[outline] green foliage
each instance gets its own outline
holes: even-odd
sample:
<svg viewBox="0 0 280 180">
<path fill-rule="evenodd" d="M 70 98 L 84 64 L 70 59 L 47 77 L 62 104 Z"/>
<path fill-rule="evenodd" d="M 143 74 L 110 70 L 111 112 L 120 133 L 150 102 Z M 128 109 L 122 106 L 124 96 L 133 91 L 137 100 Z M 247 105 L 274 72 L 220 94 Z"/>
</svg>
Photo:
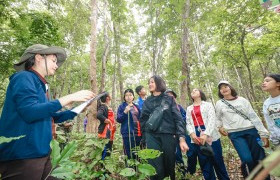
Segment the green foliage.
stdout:
<svg viewBox="0 0 280 180">
<path fill-rule="evenodd" d="M 278 158 L 279 160 L 280 154 L 280 150 L 279 148 L 271 154 L 265 159 L 263 161 L 264 167 L 266 168 L 273 162 Z M 270 173 L 272 175 L 278 177 L 280 177 L 280 165 L 278 161 L 278 165 L 274 168 L 273 169 Z"/>
<path fill-rule="evenodd" d="M 121 169 L 120 175 L 127 177 L 130 177 L 135 175 L 135 170 L 132 168 L 126 168 L 122 170 Z"/>
<path fill-rule="evenodd" d="M 71 140 L 61 152 L 61 150 L 58 142 L 54 140 L 51 143 L 52 152 L 51 156 L 53 169 L 52 170 L 51 175 L 58 178 L 67 179 L 89 179 L 96 178 L 100 179 L 105 178 L 123 177 L 128 177 L 132 179 L 144 179 L 156 173 L 155 168 L 148 164 L 146 160 L 155 158 L 160 155 L 159 151 L 146 149 L 142 150 L 135 150 L 141 160 L 126 159 L 126 156 L 122 155 L 122 146 L 115 146 L 116 148 L 111 152 L 111 156 L 105 158 L 105 160 L 101 160 L 101 155 L 105 145 L 109 141 L 107 140 L 99 139 L 92 135 L 88 134 L 81 134 L 71 133 Z M 114 144 L 121 143 L 117 138 L 114 142 Z M 126 167 L 125 162 L 127 162 L 128 166 L 134 167 L 136 168 L 130 168 Z"/>
<path fill-rule="evenodd" d="M 24 134 L 23 136 L 13 137 L 8 138 L 6 137 L 0 136 L 0 144 L 7 143 L 11 142 L 11 141 L 20 139 L 26 136 Z"/>
<path fill-rule="evenodd" d="M 77 147 L 77 143 L 74 141 L 68 143 L 61 153 L 60 150 L 59 144 L 56 140 L 52 140 L 50 145 L 52 150 L 51 157 L 52 166 L 51 175 L 58 178 L 67 179 L 72 178 L 74 175 L 72 170 L 73 166 L 73 163 L 69 162 L 71 163 L 68 162 L 69 158 L 73 155 L 74 152 Z"/>
</svg>

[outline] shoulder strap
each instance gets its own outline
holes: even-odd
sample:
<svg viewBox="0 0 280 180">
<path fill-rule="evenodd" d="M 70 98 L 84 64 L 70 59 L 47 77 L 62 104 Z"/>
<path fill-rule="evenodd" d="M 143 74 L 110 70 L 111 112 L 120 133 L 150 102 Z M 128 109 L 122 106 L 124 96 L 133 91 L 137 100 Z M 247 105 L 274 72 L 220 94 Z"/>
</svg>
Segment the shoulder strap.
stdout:
<svg viewBox="0 0 280 180">
<path fill-rule="evenodd" d="M 241 116 L 242 117 L 247 120 L 250 120 L 248 116 L 247 116 L 243 113 L 230 104 L 230 103 L 223 99 L 220 100 L 225 104 L 231 109 Z"/>
</svg>

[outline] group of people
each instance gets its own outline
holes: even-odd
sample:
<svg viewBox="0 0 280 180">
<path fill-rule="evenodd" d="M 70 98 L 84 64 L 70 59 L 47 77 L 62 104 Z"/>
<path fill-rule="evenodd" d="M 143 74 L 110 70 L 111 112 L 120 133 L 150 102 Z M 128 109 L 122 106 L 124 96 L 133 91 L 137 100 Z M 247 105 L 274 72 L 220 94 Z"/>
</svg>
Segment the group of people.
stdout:
<svg viewBox="0 0 280 180">
<path fill-rule="evenodd" d="M 185 164 L 181 155 L 187 153 L 187 169 L 181 172 L 194 174 L 196 170 L 197 158 L 203 175 L 206 180 L 218 179 L 223 180 L 229 178 L 222 154 L 221 135 L 229 137 L 241 160 L 241 168 L 243 176 L 246 177 L 260 161 L 266 157 L 263 147 L 269 147 L 269 140 L 275 148 L 280 145 L 280 74 L 270 74 L 265 77 L 262 87 L 263 90 L 269 92 L 270 96 L 263 104 L 263 111 L 268 130 L 264 126 L 262 122 L 253 109 L 249 101 L 238 95 L 235 89 L 228 81 L 222 80 L 217 85 L 219 99 L 215 106 L 206 100 L 205 93 L 196 87 L 191 91 L 192 103 L 186 110 L 176 102 L 177 94 L 172 90 L 167 88 L 165 82 L 160 76 L 154 75 L 148 80 L 148 88 L 151 95 L 146 98 L 146 89 L 142 86 L 137 86 L 136 92 L 140 98 L 136 99 L 133 89 L 126 89 L 123 94 L 123 102 L 119 105 L 116 116 L 110 106 L 111 96 L 107 92 L 99 99 L 97 117 L 100 122 L 98 129 L 98 137 L 109 139 L 102 153 L 102 160 L 111 153 L 117 122 L 121 124 L 120 129 L 123 141 L 123 150 L 128 159 L 137 158 L 136 148 L 138 147 L 158 150 L 163 153 L 157 158 L 150 159 L 149 163 L 156 169 L 156 175 L 150 179 L 163 179 L 167 176 L 175 180 L 175 163 Z M 51 151 L 50 145 L 54 123 L 60 123 L 73 118 L 78 114 L 70 110 L 61 111 L 62 108 L 74 102 L 82 102 L 90 99 L 96 95 L 89 90 L 82 90 L 55 100 L 51 99 L 46 77 L 53 75 L 66 58 L 66 51 L 60 47 L 50 47 L 36 43 L 25 50 L 18 63 L 14 65 L 17 72 L 11 76 L 0 120 L 0 136 L 9 137 L 25 136 L 17 140 L 0 144 L 0 173 L 2 179 L 56 179 L 48 175 L 51 169 L 50 155 Z"/>
<path fill-rule="evenodd" d="M 145 100 L 145 91 L 143 86 L 139 86 L 135 89 L 140 98 L 134 102 L 134 93 L 132 89 L 127 89 L 124 93 L 123 102 L 119 107 L 117 113 L 117 122 L 121 123 L 121 132 L 123 139 L 124 154 L 129 158 L 136 158 L 135 154 L 131 151 L 144 142 L 145 146 L 150 149 L 155 149 L 164 153 L 158 158 L 149 160 L 149 163 L 154 166 L 158 174 L 150 178 L 152 179 L 162 179 L 168 176 L 172 179 L 175 179 L 175 163 L 185 164 L 182 158 L 182 151 L 187 153 L 188 160 L 187 169 L 182 172 L 187 173 L 194 174 L 196 170 L 197 158 L 201 168 L 204 178 L 208 180 L 213 179 L 230 179 L 223 159 L 221 141 L 221 135 L 228 136 L 236 150 L 241 160 L 241 169 L 242 175 L 246 178 L 256 165 L 265 158 L 265 152 L 263 148 L 269 146 L 269 137 L 274 147 L 279 146 L 280 142 L 279 120 L 280 116 L 280 74 L 268 74 L 262 85 L 262 89 L 270 93 L 271 97 L 266 100 L 263 107 L 263 112 L 268 126 L 269 132 L 264 126 L 261 120 L 256 114 L 248 100 L 238 95 L 235 89 L 228 81 L 222 80 L 217 85 L 219 99 L 215 106 L 211 103 L 206 101 L 206 97 L 203 91 L 196 88 L 191 91 L 192 105 L 188 106 L 186 110 L 180 105 L 176 103 L 177 96 L 175 92 L 167 88 L 163 79 L 158 76 L 152 76 L 149 80 L 149 90 L 152 94 Z M 154 117 L 161 119 L 156 128 L 151 123 Z M 205 152 L 204 145 L 210 153 Z M 144 92 L 140 95 L 141 90 Z"/>
</svg>

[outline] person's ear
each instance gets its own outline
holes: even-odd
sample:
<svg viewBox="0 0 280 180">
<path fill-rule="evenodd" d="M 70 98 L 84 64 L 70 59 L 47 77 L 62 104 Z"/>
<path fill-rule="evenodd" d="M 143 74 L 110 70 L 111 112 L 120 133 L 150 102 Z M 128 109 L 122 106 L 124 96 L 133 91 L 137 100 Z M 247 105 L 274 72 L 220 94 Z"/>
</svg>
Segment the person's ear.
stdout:
<svg viewBox="0 0 280 180">
<path fill-rule="evenodd" d="M 42 60 L 42 56 L 40 54 L 36 54 L 35 57 L 35 62 L 40 62 Z"/>
<path fill-rule="evenodd" d="M 277 82 L 276 85 L 279 89 L 280 91 L 280 82 Z"/>
</svg>

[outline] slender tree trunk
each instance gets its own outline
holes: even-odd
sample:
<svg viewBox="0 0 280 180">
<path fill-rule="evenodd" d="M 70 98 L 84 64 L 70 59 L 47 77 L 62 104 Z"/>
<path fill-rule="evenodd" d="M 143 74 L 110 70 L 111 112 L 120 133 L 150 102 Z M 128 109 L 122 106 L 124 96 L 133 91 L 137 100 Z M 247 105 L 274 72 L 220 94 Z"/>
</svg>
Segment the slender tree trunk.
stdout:
<svg viewBox="0 0 280 180">
<path fill-rule="evenodd" d="M 117 58 L 115 54 L 114 67 L 113 81 L 112 86 L 112 109 L 115 110 L 116 104 L 116 77 L 117 65 L 116 67 Z"/>
<path fill-rule="evenodd" d="M 242 31 L 242 34 L 240 39 L 240 43 L 243 56 L 244 60 L 244 63 L 247 69 L 249 78 L 249 83 L 251 91 L 252 99 L 253 97 L 253 102 L 257 102 L 257 100 L 254 90 L 252 76 L 250 60 L 247 55 L 245 49 L 244 43 L 246 35 L 246 32 L 244 28 Z M 259 116 L 263 117 L 262 111 L 261 110 L 259 106 L 256 106 L 256 108 L 258 112 Z M 263 120 L 262 120 L 264 124 L 265 124 Z M 251 103 L 252 105 L 252 102 Z"/>
<path fill-rule="evenodd" d="M 59 95 L 62 95 L 65 87 L 65 81 L 67 80 L 66 75 L 67 77 L 67 68 L 68 64 L 66 61 L 64 64 L 64 72 L 62 78 L 61 77 L 62 83 Z"/>
<path fill-rule="evenodd" d="M 182 59 L 182 75 L 184 78 L 184 79 L 181 85 L 181 98 L 180 96 L 181 105 L 185 108 L 187 107 L 186 94 L 186 92 L 188 96 L 190 100 L 191 99 L 190 84 L 190 69 L 188 64 L 190 49 L 189 40 L 188 42 L 189 35 L 189 31 L 187 25 L 187 21 L 189 17 L 190 11 L 190 0 L 186 0 L 185 3 L 183 12 L 182 17 L 183 15 L 182 22 L 182 28 L 183 32 L 182 37 L 182 45 L 181 49 Z"/>
<path fill-rule="evenodd" d="M 156 58 L 157 46 L 157 42 L 158 40 L 156 34 L 155 36 L 154 28 L 153 19 L 154 21 L 153 8 L 154 8 L 153 5 L 152 0 L 149 1 L 150 15 L 150 24 L 151 28 L 152 48 L 152 64 L 151 62 L 152 66 L 152 73 L 153 75 L 157 75 Z M 157 12 L 156 13 L 156 17 L 155 21 L 158 21 L 157 20 Z M 156 25 L 157 22 L 155 22 Z M 159 10 L 155 10 L 157 11 Z"/>
<path fill-rule="evenodd" d="M 107 30 L 107 22 L 105 17 L 104 22 L 104 50 L 102 58 L 102 71 L 101 78 L 100 89 L 99 91 L 100 93 L 104 91 L 105 87 L 106 70 L 107 59 L 109 52 L 109 46 L 110 44 L 108 39 Z"/>
<path fill-rule="evenodd" d="M 91 33 L 90 52 L 90 72 L 91 90 L 95 93 L 97 93 L 97 81 L 96 72 L 97 68 L 96 63 L 96 58 L 97 38 L 97 0 L 92 0 L 91 3 L 92 8 L 91 21 Z M 90 106 L 89 111 L 89 116 L 87 126 L 87 130 L 85 130 L 89 133 L 97 133 L 98 126 L 98 122 L 96 118 L 97 110 L 97 104 L 95 100 Z"/>
<path fill-rule="evenodd" d="M 120 41 L 119 27 L 119 23 L 115 23 L 115 22 L 113 23 L 114 29 L 114 36 L 116 52 L 117 62 L 117 76 L 119 80 L 120 93 L 120 97 L 122 97 L 122 93 L 124 92 L 123 84 L 122 69 L 122 64 L 120 56 L 120 44 L 119 39 Z"/>
</svg>

